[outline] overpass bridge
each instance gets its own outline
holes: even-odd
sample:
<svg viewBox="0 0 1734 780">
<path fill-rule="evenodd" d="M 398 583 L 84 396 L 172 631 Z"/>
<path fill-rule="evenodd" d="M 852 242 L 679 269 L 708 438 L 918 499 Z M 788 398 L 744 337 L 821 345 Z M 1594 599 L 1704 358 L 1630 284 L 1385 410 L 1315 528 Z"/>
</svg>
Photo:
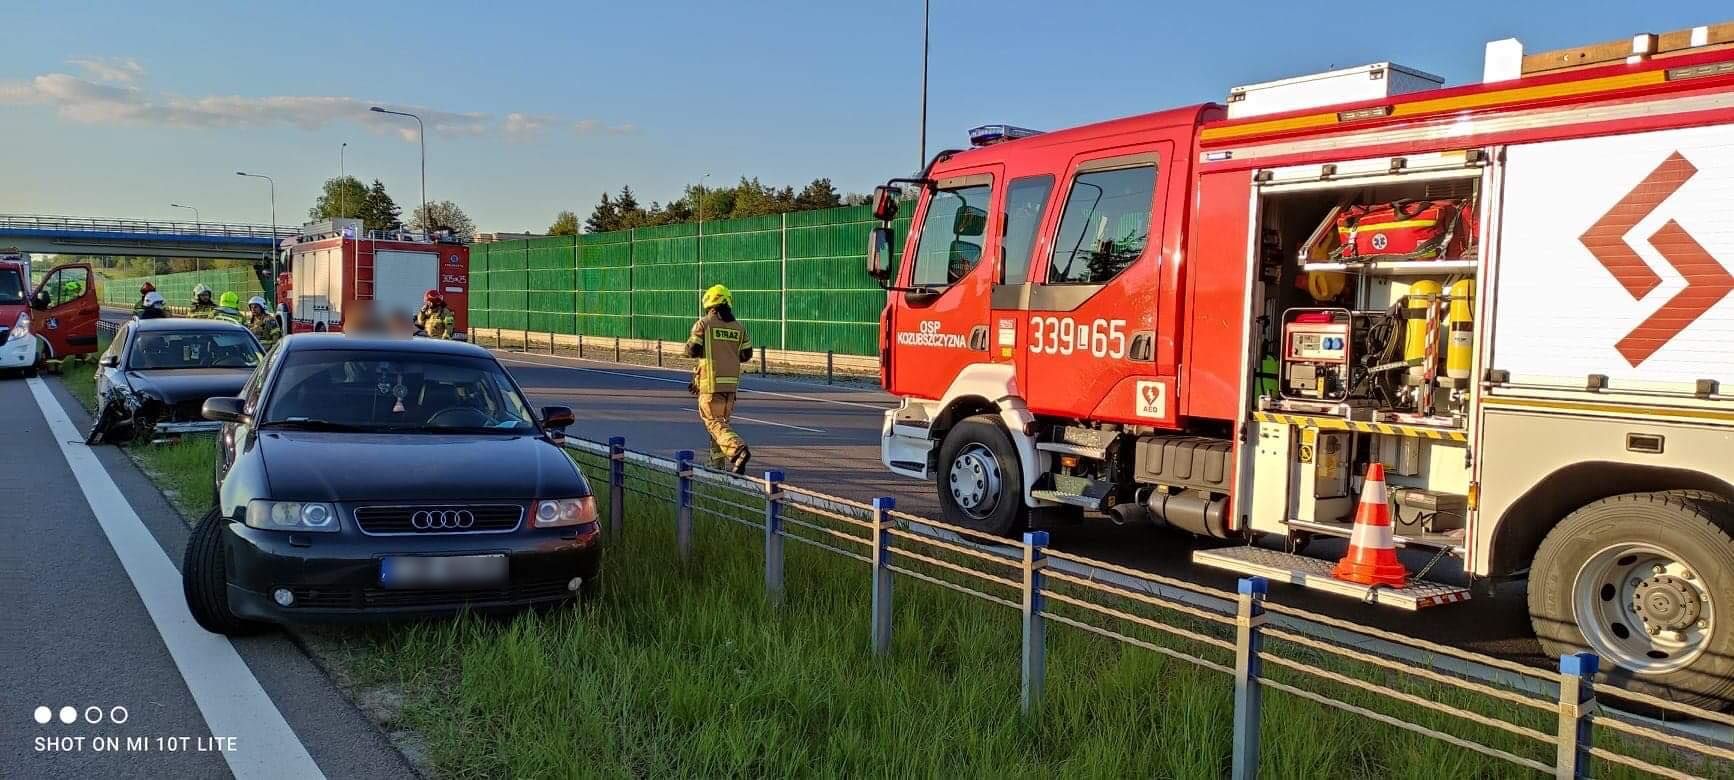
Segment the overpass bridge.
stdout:
<svg viewBox="0 0 1734 780">
<path fill-rule="evenodd" d="M 276 240 L 295 236 L 297 228 L 246 224 L 164 221 L 48 215 L 0 215 L 0 248 L 13 248 L 25 253 L 84 255 L 137 256 L 215 259 L 266 260 Z"/>
</svg>

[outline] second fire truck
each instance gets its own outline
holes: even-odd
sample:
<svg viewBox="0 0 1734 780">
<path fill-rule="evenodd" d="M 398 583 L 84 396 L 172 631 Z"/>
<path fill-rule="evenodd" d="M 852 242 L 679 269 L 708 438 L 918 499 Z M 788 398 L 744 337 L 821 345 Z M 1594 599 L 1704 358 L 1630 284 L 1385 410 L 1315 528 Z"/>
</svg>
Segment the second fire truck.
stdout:
<svg viewBox="0 0 1734 780">
<path fill-rule="evenodd" d="M 1459 559 L 1469 581 L 1526 578 L 1534 630 L 1550 654 L 1593 649 L 1616 681 L 1675 700 L 1722 707 L 1734 698 L 1734 392 L 1734 247 L 1734 23 L 1558 52 L 1526 55 L 1516 40 L 1490 43 L 1484 82 L 1448 88 L 1424 72 L 1386 63 L 1233 89 L 1227 100 L 1042 134 L 999 125 L 977 129 L 974 149 L 943 153 L 907 184 L 919 193 L 900 264 L 893 275 L 889 228 L 876 229 L 868 266 L 891 290 L 882 325 L 883 385 L 905 401 L 884 418 L 881 458 L 892 472 L 935 481 L 947 520 L 997 534 L 1091 512 L 1245 543 L 1194 552 L 1195 562 L 1412 610 L 1467 600 L 1472 582 L 1368 586 L 1333 578 L 1330 562 L 1299 554 L 1310 539 L 1349 536 L 1361 474 L 1376 462 L 1388 473 L 1397 544 Z M 890 186 L 875 194 L 876 217 L 894 218 L 898 203 Z"/>
</svg>

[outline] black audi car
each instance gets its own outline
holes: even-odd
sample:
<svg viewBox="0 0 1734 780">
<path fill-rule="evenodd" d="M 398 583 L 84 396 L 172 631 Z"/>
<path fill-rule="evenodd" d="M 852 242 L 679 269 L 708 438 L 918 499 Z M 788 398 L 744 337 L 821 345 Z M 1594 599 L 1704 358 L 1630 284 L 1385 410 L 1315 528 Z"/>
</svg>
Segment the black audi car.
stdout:
<svg viewBox="0 0 1734 780">
<path fill-rule="evenodd" d="M 224 423 L 217 443 L 216 505 L 191 534 L 181 573 L 191 615 L 206 629 L 223 634 L 243 633 L 262 622 L 326 622 L 511 609 L 566 600 L 595 588 L 601 564 L 600 530 L 591 487 L 556 441 L 574 417 L 570 407 L 543 407 L 538 420 L 511 377 L 486 350 L 460 342 L 305 333 L 284 338 L 237 397 L 211 398 L 204 406 L 205 417 Z"/>
<path fill-rule="evenodd" d="M 219 424 L 203 419 L 202 408 L 207 397 L 234 396 L 252 375 L 265 350 L 246 328 L 229 322 L 200 319 L 166 318 L 130 321 L 122 324 L 96 367 L 96 393 L 100 404 L 87 437 L 87 444 L 137 442 L 217 429 Z"/>
</svg>

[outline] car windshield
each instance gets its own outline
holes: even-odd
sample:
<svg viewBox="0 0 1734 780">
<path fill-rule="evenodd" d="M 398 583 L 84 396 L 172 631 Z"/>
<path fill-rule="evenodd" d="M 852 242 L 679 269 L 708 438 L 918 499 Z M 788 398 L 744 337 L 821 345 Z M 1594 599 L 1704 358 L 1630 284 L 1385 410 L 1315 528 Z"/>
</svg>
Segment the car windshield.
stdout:
<svg viewBox="0 0 1734 780">
<path fill-rule="evenodd" d="M 335 350 L 299 350 L 285 354 L 265 404 L 261 427 L 297 427 L 315 430 L 421 432 L 526 433 L 537 430 L 520 393 L 497 363 L 484 357 L 430 353 Z"/>
<path fill-rule="evenodd" d="M 23 305 L 25 301 L 25 296 L 20 274 L 14 269 L 2 269 L 0 273 L 0 305 Z"/>
<path fill-rule="evenodd" d="M 128 368 L 134 370 L 163 370 L 209 368 L 252 368 L 257 366 L 261 357 L 257 341 L 248 333 L 236 331 L 171 331 L 173 332 L 139 332 L 129 353 Z"/>
</svg>

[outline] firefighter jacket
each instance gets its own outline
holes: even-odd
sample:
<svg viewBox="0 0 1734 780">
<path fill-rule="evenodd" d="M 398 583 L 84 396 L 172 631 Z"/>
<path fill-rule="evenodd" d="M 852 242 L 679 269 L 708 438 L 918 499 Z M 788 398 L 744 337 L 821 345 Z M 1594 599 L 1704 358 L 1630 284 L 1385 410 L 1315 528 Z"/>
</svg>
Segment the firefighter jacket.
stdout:
<svg viewBox="0 0 1734 780">
<path fill-rule="evenodd" d="M 750 339 L 746 328 L 741 321 L 724 321 L 712 310 L 694 324 L 687 345 L 689 355 L 699 358 L 694 381 L 698 394 L 731 393 L 737 390 L 743 361 L 750 359 L 751 351 Z"/>
<path fill-rule="evenodd" d="M 191 318 L 206 319 L 214 319 L 217 314 L 217 308 L 214 303 L 201 303 L 195 302 L 191 307 L 187 317 Z"/>
<path fill-rule="evenodd" d="M 267 315 L 263 316 L 252 316 L 245 325 L 263 345 L 268 346 L 274 343 L 280 336 L 281 328 L 275 317 Z"/>
<path fill-rule="evenodd" d="M 415 324 L 425 332 L 428 337 L 440 339 L 451 339 L 455 327 L 453 314 L 449 307 L 433 307 L 424 305 L 416 317 Z"/>
</svg>

